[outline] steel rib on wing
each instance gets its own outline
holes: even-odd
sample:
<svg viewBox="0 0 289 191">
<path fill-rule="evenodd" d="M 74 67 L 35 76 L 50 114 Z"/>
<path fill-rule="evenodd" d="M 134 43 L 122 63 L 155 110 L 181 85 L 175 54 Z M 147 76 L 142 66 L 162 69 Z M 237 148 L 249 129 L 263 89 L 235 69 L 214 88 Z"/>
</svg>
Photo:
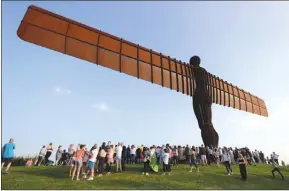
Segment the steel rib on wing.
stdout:
<svg viewBox="0 0 289 191">
<path fill-rule="evenodd" d="M 66 18 L 35 6 L 30 6 L 27 11 L 18 29 L 17 33 L 20 38 L 31 43 L 41 46 L 91 62 L 145 80 L 183 93 L 192 96 L 194 92 L 195 86 L 193 75 L 193 70 L 189 65 L 141 46 L 117 37 Z M 267 110 L 264 101 L 259 98 L 232 85 L 227 83 L 215 76 L 210 74 L 208 87 L 213 103 L 215 103 L 264 116 L 268 116 Z"/>
</svg>

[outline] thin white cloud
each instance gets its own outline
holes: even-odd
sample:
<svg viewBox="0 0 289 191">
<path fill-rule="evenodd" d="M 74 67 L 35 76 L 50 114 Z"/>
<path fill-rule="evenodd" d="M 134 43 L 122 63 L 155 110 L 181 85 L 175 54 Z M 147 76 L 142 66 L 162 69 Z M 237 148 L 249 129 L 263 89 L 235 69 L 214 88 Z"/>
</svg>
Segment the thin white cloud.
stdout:
<svg viewBox="0 0 289 191">
<path fill-rule="evenodd" d="M 97 110 L 97 111 L 105 113 L 105 112 L 108 113 L 106 112 L 115 113 L 119 113 L 119 109 L 118 111 L 117 109 L 110 106 L 104 102 L 97 102 L 99 103 L 95 103 L 91 105 L 92 108 Z"/>
<path fill-rule="evenodd" d="M 107 105 L 106 103 L 95 103 L 97 104 L 92 104 L 91 107 L 96 109 L 102 112 L 106 112 L 110 111 L 110 109 Z"/>
<path fill-rule="evenodd" d="M 56 92 L 54 93 L 65 95 L 69 95 L 73 92 L 72 91 L 66 88 L 60 86 L 56 86 L 54 90 Z"/>
</svg>

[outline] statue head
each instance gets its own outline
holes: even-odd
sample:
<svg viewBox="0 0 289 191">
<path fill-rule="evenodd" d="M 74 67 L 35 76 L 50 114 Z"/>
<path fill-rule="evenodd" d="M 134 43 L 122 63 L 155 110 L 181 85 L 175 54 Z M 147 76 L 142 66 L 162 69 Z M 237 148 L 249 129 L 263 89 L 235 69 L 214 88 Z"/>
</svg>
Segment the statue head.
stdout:
<svg viewBox="0 0 289 191">
<path fill-rule="evenodd" d="M 194 56 L 190 58 L 190 65 L 192 65 L 194 67 L 199 67 L 200 63 L 201 62 L 200 57 L 196 56 Z"/>
</svg>

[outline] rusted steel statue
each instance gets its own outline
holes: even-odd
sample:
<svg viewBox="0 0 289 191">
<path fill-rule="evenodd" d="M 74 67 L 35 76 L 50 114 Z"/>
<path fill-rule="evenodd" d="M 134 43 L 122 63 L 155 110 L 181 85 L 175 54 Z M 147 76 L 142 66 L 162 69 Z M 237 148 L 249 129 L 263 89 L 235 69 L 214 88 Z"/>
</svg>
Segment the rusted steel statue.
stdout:
<svg viewBox="0 0 289 191">
<path fill-rule="evenodd" d="M 212 113 L 211 109 L 212 103 L 218 104 L 249 112 L 255 114 L 267 117 L 268 114 L 265 102 L 261 99 L 207 72 L 204 68 L 200 67 L 200 58 L 195 56 L 190 59 L 190 65 L 160 53 L 123 39 L 85 25 L 35 6 L 30 5 L 18 29 L 17 34 L 22 40 L 56 51 L 105 67 L 106 67 L 155 84 L 186 94 L 193 97 L 193 107 L 201 132 L 204 144 L 207 146 L 211 145 L 218 146 L 218 135 L 213 126 L 212 121 Z"/>
<path fill-rule="evenodd" d="M 199 127 L 201 130 L 201 135 L 205 146 L 218 146 L 219 137 L 217 132 L 215 130 L 212 123 L 212 99 L 208 89 L 207 86 L 209 83 L 209 77 L 208 73 L 204 68 L 200 67 L 200 63 L 201 61 L 199 57 L 198 56 L 194 56 L 190 58 L 190 63 L 193 67 L 193 72 L 196 83 L 195 93 L 193 97 L 193 107 L 198 123 Z"/>
</svg>

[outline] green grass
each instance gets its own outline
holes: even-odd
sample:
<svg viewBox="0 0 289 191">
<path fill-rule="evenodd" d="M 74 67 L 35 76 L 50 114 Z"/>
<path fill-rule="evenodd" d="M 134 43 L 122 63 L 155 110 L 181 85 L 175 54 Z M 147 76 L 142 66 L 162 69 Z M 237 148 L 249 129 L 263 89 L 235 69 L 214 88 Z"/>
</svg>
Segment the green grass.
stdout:
<svg viewBox="0 0 289 191">
<path fill-rule="evenodd" d="M 281 168 L 286 180 L 283 182 L 277 173 L 275 179 L 273 179 L 271 174 L 272 166 L 268 165 L 249 166 L 247 169 L 248 175 L 248 181 L 246 182 L 241 181 L 238 166 L 233 164 L 234 175 L 226 176 L 224 167 L 217 168 L 214 164 L 213 166 L 200 167 L 200 173 L 193 172 L 189 173 L 189 167 L 186 165 L 180 165 L 176 167 L 173 167 L 171 176 L 160 176 L 161 172 L 157 173 L 152 173 L 148 176 L 140 175 L 142 169 L 142 165 L 127 165 L 127 171 L 120 173 L 114 173 L 110 176 L 97 177 L 92 181 L 83 180 L 77 181 L 73 181 L 68 177 L 69 167 L 31 167 L 27 168 L 23 167 L 12 167 L 9 174 L 2 174 L 2 189 L 86 189 L 138 189 L 142 190 L 147 189 L 242 189 L 257 189 L 261 190 L 266 189 L 289 189 L 289 185 L 287 177 L 289 177 L 289 168 Z"/>
</svg>

